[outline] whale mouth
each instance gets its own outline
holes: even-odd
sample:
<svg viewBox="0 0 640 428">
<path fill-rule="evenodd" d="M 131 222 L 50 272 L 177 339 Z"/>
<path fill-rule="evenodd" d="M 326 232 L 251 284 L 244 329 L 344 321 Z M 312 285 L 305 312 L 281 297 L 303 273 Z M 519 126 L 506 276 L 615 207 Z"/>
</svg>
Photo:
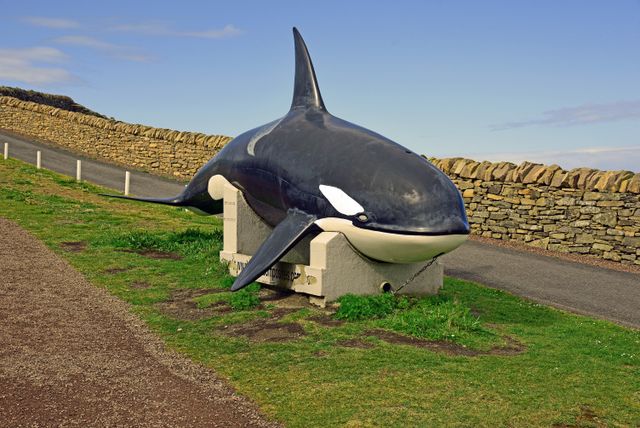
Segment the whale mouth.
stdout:
<svg viewBox="0 0 640 428">
<path fill-rule="evenodd" d="M 397 227 L 396 228 L 374 223 L 368 224 L 360 224 L 354 223 L 355 227 L 368 230 L 385 233 L 404 235 L 425 236 L 435 236 L 458 235 L 466 235 L 470 234 L 470 229 L 468 223 L 461 221 L 451 222 L 450 227 L 442 227 L 436 230 L 432 228 L 424 227 L 405 228 Z"/>
<path fill-rule="evenodd" d="M 380 261 L 392 263 L 415 263 L 425 261 L 437 256 L 454 250 L 468 239 L 468 233 L 427 234 L 409 233 L 402 233 L 369 229 L 353 225 L 349 220 L 337 218 L 324 218 L 314 222 L 323 230 L 343 233 L 352 246 L 369 258 Z"/>
</svg>

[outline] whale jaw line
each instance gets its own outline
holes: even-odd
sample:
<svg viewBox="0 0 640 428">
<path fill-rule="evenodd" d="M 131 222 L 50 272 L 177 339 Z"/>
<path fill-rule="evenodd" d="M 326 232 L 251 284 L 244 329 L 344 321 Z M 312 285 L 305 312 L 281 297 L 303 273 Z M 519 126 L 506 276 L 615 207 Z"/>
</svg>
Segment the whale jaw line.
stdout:
<svg viewBox="0 0 640 428">
<path fill-rule="evenodd" d="M 384 262 L 395 263 L 414 263 L 421 262 L 454 250 L 467 240 L 468 234 L 419 235 L 384 232 L 357 227 L 349 220 L 329 217 L 320 219 L 314 223 L 323 230 L 343 233 L 347 239 L 359 252 L 372 259 Z"/>
</svg>

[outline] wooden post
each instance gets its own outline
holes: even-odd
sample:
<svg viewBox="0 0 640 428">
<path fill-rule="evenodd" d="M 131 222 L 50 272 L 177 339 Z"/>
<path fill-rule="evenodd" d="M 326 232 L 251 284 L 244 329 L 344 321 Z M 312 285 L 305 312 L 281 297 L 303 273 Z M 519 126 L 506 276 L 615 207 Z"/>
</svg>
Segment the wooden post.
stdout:
<svg viewBox="0 0 640 428">
<path fill-rule="evenodd" d="M 80 182 L 81 180 L 81 160 L 77 160 L 76 165 L 76 181 Z"/>
<path fill-rule="evenodd" d="M 5 142 L 4 145 L 4 158 L 5 160 L 8 159 L 9 142 Z"/>
<path fill-rule="evenodd" d="M 124 191 L 124 195 L 127 196 L 129 195 L 130 187 L 130 173 L 131 172 L 127 171 L 125 173 L 125 180 Z"/>
<path fill-rule="evenodd" d="M 36 167 L 37 169 L 41 169 L 41 152 L 39 149 L 36 153 Z"/>
</svg>

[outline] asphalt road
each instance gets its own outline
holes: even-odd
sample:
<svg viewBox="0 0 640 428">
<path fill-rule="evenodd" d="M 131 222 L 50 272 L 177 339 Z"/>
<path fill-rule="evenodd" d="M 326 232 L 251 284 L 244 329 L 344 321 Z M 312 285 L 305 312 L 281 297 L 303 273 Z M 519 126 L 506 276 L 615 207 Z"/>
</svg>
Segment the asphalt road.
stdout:
<svg viewBox="0 0 640 428">
<path fill-rule="evenodd" d="M 618 271 L 542 255 L 526 251 L 520 251 L 469 240 L 458 249 L 444 256 L 445 271 L 447 275 L 480 283 L 572 312 L 595 316 L 640 329 L 640 274 Z"/>
<path fill-rule="evenodd" d="M 125 168 L 102 162 L 53 146 L 31 141 L 5 132 L 0 129 L 0 157 L 4 147 L 4 143 L 9 142 L 9 157 L 19 159 L 34 164 L 36 163 L 36 151 L 41 150 L 41 167 L 74 177 L 76 173 L 76 160 L 81 159 L 81 179 L 123 192 L 124 190 Z M 178 194 L 186 183 L 181 183 L 142 172 L 131 170 L 130 183 L 130 194 L 147 197 L 160 195 L 171 196 Z"/>
<path fill-rule="evenodd" d="M 533 300 L 569 311 L 610 320 L 628 326 L 640 328 L 640 274 L 617 271 L 528 252 L 511 249 L 473 241 L 469 241 L 458 249 L 443 257 L 446 275 L 473 281 L 510 292 Z M 0 131 L 0 143 L 10 142 L 10 156 L 35 164 L 36 150 L 42 150 L 42 167 L 75 177 L 75 159 L 83 159 L 83 179 L 122 191 L 124 184 L 124 168 L 85 158 L 61 149 L 29 141 Z M 176 182 L 139 172 L 132 172 L 131 183 L 131 193 L 141 196 L 174 196 L 185 185 Z"/>
</svg>

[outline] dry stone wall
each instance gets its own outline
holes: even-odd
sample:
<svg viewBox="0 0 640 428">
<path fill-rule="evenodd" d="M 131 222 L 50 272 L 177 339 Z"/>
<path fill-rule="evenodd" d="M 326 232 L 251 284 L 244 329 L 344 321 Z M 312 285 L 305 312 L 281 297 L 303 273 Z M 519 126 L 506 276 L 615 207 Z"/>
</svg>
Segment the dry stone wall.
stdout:
<svg viewBox="0 0 640 428">
<path fill-rule="evenodd" d="M 640 174 L 627 171 L 602 171 L 586 168 L 579 168 L 567 171 L 556 165 L 548 166 L 526 162 L 519 165 L 507 162 L 493 163 L 457 158 L 444 159 L 430 159 L 434 164 L 450 176 L 462 193 L 473 234 L 504 240 L 514 240 L 551 250 L 564 252 L 596 255 L 606 259 L 623 263 L 640 265 Z"/>
<path fill-rule="evenodd" d="M 0 95 L 0 128 L 46 141 L 92 157 L 130 166 L 158 174 L 188 180 L 205 162 L 216 154 L 231 138 L 227 136 L 178 131 L 126 123 L 71 111 Z"/>
<path fill-rule="evenodd" d="M 526 162 L 519 165 L 507 162 L 491 163 L 458 158 L 429 160 L 450 176 L 462 192 L 473 234 L 504 240 L 514 240 L 551 250 L 593 255 L 625 264 L 640 264 L 640 174 L 627 171 L 602 171 L 586 168 L 580 168 L 567 171 L 556 165 L 548 166 Z M 229 141 L 230 137 L 169 130 L 129 124 L 16 99 L 0 95 L 0 128 L 41 139 L 96 158 L 131 166 L 157 174 L 188 179 Z"/>
</svg>

